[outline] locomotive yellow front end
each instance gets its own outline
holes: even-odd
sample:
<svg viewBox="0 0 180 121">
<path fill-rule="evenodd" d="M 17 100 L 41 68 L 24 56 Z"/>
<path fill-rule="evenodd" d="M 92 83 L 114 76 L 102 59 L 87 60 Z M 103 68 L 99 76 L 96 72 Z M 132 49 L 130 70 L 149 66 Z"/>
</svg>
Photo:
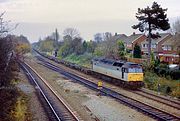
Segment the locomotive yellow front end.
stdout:
<svg viewBox="0 0 180 121">
<path fill-rule="evenodd" d="M 128 81 L 143 81 L 143 73 L 128 73 Z"/>
<path fill-rule="evenodd" d="M 129 65 L 128 72 L 128 79 L 127 77 L 128 80 L 126 81 L 143 81 L 143 71 L 141 66 L 139 65 L 131 65 L 130 67 Z"/>
</svg>

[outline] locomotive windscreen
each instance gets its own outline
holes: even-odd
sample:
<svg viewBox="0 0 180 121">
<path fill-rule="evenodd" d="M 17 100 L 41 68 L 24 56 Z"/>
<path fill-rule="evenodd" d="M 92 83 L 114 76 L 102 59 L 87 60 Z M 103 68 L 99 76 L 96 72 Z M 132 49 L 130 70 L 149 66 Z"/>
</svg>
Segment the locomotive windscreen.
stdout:
<svg viewBox="0 0 180 121">
<path fill-rule="evenodd" d="M 130 73 L 142 73 L 143 72 L 142 67 L 137 64 L 133 64 L 129 66 L 128 71 Z"/>
</svg>

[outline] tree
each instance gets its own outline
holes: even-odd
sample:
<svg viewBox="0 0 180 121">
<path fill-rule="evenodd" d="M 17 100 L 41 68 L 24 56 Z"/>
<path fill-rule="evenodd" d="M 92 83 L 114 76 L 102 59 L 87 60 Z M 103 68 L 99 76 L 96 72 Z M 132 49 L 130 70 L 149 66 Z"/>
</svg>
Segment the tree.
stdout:
<svg viewBox="0 0 180 121">
<path fill-rule="evenodd" d="M 83 45 L 83 51 L 86 52 L 87 50 L 87 46 L 88 46 L 86 41 L 83 41 L 82 47 Z"/>
<path fill-rule="evenodd" d="M 180 19 L 177 19 L 173 24 L 173 31 L 176 33 L 180 33 Z"/>
<path fill-rule="evenodd" d="M 66 28 L 63 33 L 64 36 L 69 36 L 72 40 L 76 38 L 79 38 L 80 36 L 80 35 L 77 29 L 73 28 Z"/>
<path fill-rule="evenodd" d="M 117 43 L 118 47 L 118 54 L 121 59 L 125 59 L 125 47 L 123 41 L 119 40 Z"/>
<path fill-rule="evenodd" d="M 104 50 L 105 48 L 104 52 L 105 50 L 105 56 L 109 58 L 113 58 L 114 59 L 115 58 L 116 44 L 116 43 L 113 39 L 113 37 L 111 33 L 110 32 L 106 32 L 105 34 L 104 32 L 104 39 L 103 43 L 105 47 Z"/>
<path fill-rule="evenodd" d="M 176 20 L 176 21 L 173 25 L 173 29 L 175 33 L 174 38 L 173 36 L 174 44 L 173 42 L 173 47 L 177 52 L 179 56 L 179 66 L 180 64 L 180 19 Z"/>
<path fill-rule="evenodd" d="M 53 43 L 53 47 L 57 49 L 58 47 L 59 34 L 57 29 L 56 27 L 55 32 L 52 33 L 51 38 L 54 42 Z"/>
<path fill-rule="evenodd" d="M 57 29 L 56 27 L 55 34 L 55 41 L 58 42 L 59 38 L 59 34 Z"/>
<path fill-rule="evenodd" d="M 52 52 L 54 48 L 53 45 L 53 41 L 49 40 L 45 40 L 41 42 L 40 45 L 40 50 L 43 51 L 48 52 Z"/>
<path fill-rule="evenodd" d="M 82 39 L 80 38 L 75 38 L 72 42 L 72 46 L 74 49 L 73 53 L 74 52 L 76 55 L 79 55 L 83 53 Z"/>
<path fill-rule="evenodd" d="M 96 33 L 94 36 L 94 40 L 98 43 L 102 41 L 103 39 L 102 34 L 100 33 Z"/>
<path fill-rule="evenodd" d="M 95 42 L 91 40 L 88 42 L 87 43 L 87 52 L 90 53 L 94 53 L 94 51 L 96 47 L 96 42 Z"/>
<path fill-rule="evenodd" d="M 141 58 L 141 49 L 139 45 L 137 44 L 135 44 L 133 53 L 133 57 L 136 58 Z"/>
<path fill-rule="evenodd" d="M 62 58 L 67 56 L 70 52 L 69 50 L 71 49 L 69 48 L 69 46 L 70 48 L 69 43 L 65 42 L 64 43 L 61 47 L 58 52 L 59 57 Z"/>
<path fill-rule="evenodd" d="M 23 59 L 24 58 L 24 54 L 28 53 L 29 51 L 30 53 L 31 47 L 31 46 L 27 38 L 28 37 L 26 37 L 22 35 L 18 36 L 12 35 L 8 35 L 7 38 L 11 39 L 13 43 L 13 48 L 14 54 L 15 54 L 17 59 Z"/>
<path fill-rule="evenodd" d="M 3 21 L 2 15 L 3 17 L 4 13 L 0 15 L 0 98 L 1 96 L 0 103 L 0 120 L 2 121 L 17 120 L 14 118 L 12 113 L 15 107 L 16 102 L 19 97 L 19 92 L 16 88 L 14 84 L 14 80 L 17 80 L 18 76 L 18 65 L 14 50 L 15 44 L 13 39 L 9 36 L 7 36 L 9 32 L 16 28 L 11 29 L 8 25 L 9 22 Z"/>
<path fill-rule="evenodd" d="M 152 38 L 156 38 L 160 37 L 157 33 L 153 33 L 153 31 L 159 30 L 163 30 L 164 31 L 169 29 L 170 28 L 170 24 L 168 22 L 169 20 L 167 18 L 167 14 L 164 13 L 168 10 L 166 9 L 161 8 L 161 6 L 156 3 L 158 2 L 153 2 L 153 6 L 152 4 L 151 9 L 148 5 L 147 8 L 142 9 L 138 8 L 138 13 L 136 13 L 136 17 L 139 21 L 140 22 L 136 25 L 133 25 L 132 28 L 135 29 L 139 29 L 140 32 L 147 32 L 148 30 L 148 62 L 150 65 L 151 47 L 151 40 Z"/>
<path fill-rule="evenodd" d="M 10 27 L 8 26 L 11 21 L 9 20 L 10 21 L 5 21 L 4 22 L 3 17 L 5 13 L 4 11 L 2 14 L 1 12 L 0 19 L 0 37 L 3 38 L 1 37 L 6 37 L 8 33 L 8 32 L 12 31 L 17 28 L 18 24 L 16 24 L 13 28 L 12 26 Z"/>
</svg>

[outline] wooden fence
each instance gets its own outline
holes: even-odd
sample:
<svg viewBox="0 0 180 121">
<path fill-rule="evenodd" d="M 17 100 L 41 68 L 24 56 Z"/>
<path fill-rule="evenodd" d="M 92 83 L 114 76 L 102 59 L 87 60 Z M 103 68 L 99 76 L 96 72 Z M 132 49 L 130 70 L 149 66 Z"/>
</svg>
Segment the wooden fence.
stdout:
<svg viewBox="0 0 180 121">
<path fill-rule="evenodd" d="M 134 58 L 127 58 L 127 61 L 136 63 L 140 64 L 144 64 L 142 63 L 147 62 L 147 59 Z"/>
</svg>

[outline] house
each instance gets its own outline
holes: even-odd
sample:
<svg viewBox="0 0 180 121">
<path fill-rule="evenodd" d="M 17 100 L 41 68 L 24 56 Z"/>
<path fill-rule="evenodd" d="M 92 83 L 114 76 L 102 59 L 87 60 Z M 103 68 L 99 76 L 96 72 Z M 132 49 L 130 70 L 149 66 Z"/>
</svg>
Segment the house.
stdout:
<svg viewBox="0 0 180 121">
<path fill-rule="evenodd" d="M 157 39 L 152 39 L 151 44 L 151 50 L 157 58 L 158 54 L 164 51 L 162 48 L 162 44 L 170 38 L 173 36 L 169 33 L 161 33 L 160 35 L 161 37 Z M 141 50 L 144 55 L 148 55 L 148 47 L 149 43 L 148 43 L 147 39 L 144 39 L 141 43 Z"/>
<path fill-rule="evenodd" d="M 175 39 L 174 39 L 173 35 L 172 37 L 168 39 L 164 42 L 162 43 L 162 47 L 160 52 L 158 53 L 158 57 L 159 57 L 161 62 L 162 62 L 171 63 L 169 64 L 174 63 L 178 63 L 179 61 L 179 56 L 176 49 L 173 44 L 174 44 Z"/>
<path fill-rule="evenodd" d="M 113 36 L 113 40 L 118 41 L 119 40 L 124 41 L 128 36 L 124 34 L 116 34 Z"/>
<path fill-rule="evenodd" d="M 177 54 L 177 50 L 176 50 L 173 48 L 174 38 L 170 33 L 162 33 L 158 35 L 162 36 L 161 37 L 156 39 L 152 39 L 151 44 L 151 50 L 154 54 L 155 58 L 159 58 L 161 62 L 174 63 L 178 63 L 179 61 L 179 55 Z M 128 36 L 121 34 L 114 36 L 114 38 L 117 42 L 117 40 L 121 40 L 123 41 L 126 48 L 128 50 L 132 53 L 135 45 L 136 44 L 140 45 L 142 53 L 145 57 L 148 55 L 148 43 L 146 35 L 142 34 L 137 34 L 133 33 L 132 35 Z"/>
<path fill-rule="evenodd" d="M 128 50 L 132 52 L 134 48 L 135 44 L 137 44 L 141 45 L 141 42 L 146 40 L 146 36 L 143 34 L 139 34 L 133 33 L 132 35 L 128 36 L 127 36 L 124 34 L 120 34 L 113 36 L 114 39 L 113 40 L 117 41 L 118 40 L 122 40 L 123 41 L 126 48 Z"/>
<path fill-rule="evenodd" d="M 133 51 L 135 44 L 141 45 L 141 42 L 146 40 L 146 36 L 143 34 L 137 34 L 133 33 L 132 35 L 128 36 L 127 37 L 124 41 L 124 42 L 126 49 L 130 50 L 130 52 L 134 52 Z"/>
</svg>

